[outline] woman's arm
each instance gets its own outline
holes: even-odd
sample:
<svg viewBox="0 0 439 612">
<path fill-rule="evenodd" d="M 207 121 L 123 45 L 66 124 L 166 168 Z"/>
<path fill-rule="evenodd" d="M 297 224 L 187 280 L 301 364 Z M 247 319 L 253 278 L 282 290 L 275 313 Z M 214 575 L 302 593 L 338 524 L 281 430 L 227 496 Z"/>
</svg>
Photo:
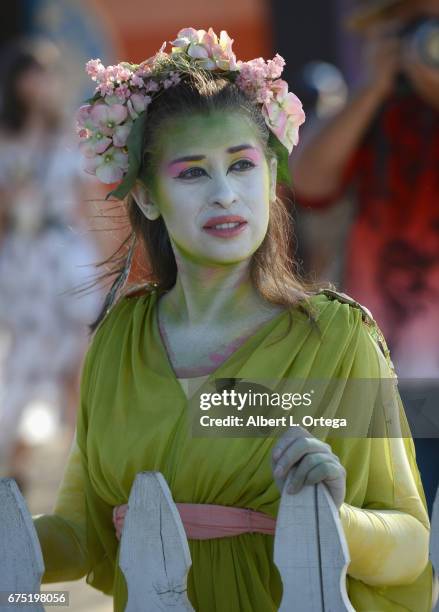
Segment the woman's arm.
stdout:
<svg viewBox="0 0 439 612">
<path fill-rule="evenodd" d="M 352 464 L 360 462 L 361 458 L 368 463 L 366 495 L 362 509 L 344 502 L 340 508 L 340 516 L 347 540 L 351 558 L 348 574 L 370 585 L 383 586 L 406 585 L 416 580 L 425 571 L 429 558 L 429 545 L 430 525 L 420 478 L 416 463 L 414 447 L 402 402 L 397 387 L 384 338 L 380 338 L 387 356 L 379 348 L 375 338 L 378 328 L 364 326 L 358 349 L 364 356 L 369 366 L 360 365 L 356 372 L 372 379 L 380 378 L 382 382 L 377 400 L 376 412 L 378 426 L 388 432 L 388 437 L 377 437 L 365 438 L 357 441 Z"/>
<path fill-rule="evenodd" d="M 344 502 L 346 472 L 328 445 L 297 426 L 294 431 L 282 437 L 275 449 L 273 465 L 275 479 L 281 491 L 288 471 L 294 467 L 295 473 L 291 480 L 289 493 L 299 491 L 304 484 L 325 483 L 339 511 L 351 558 L 347 573 L 353 577 L 373 586 L 388 586 L 410 584 L 420 575 L 428 563 L 429 531 L 428 519 L 422 508 L 415 484 L 410 477 L 410 467 L 405 454 L 404 441 L 400 438 L 394 439 L 378 438 L 360 440 L 355 450 L 357 457 L 366 461 L 369 457 L 369 478 L 373 479 L 377 490 L 369 493 L 379 500 L 379 489 L 384 486 L 395 492 L 394 509 L 371 509 L 359 508 Z M 394 481 L 385 482 L 385 475 L 396 470 Z M 406 494 L 412 501 L 413 509 L 406 500 Z M 385 467 L 390 458 L 392 464 L 390 469 Z"/>
<path fill-rule="evenodd" d="M 417 519 L 407 513 L 394 510 L 380 510 L 360 509 L 345 503 L 340 507 L 340 517 L 348 545 L 351 561 L 347 571 L 349 575 L 370 585 L 381 586 L 403 585 L 411 583 L 422 573 L 428 562 L 429 530 Z"/>
<path fill-rule="evenodd" d="M 340 400 L 339 410 L 355 419 L 356 411 L 364 411 L 367 416 L 367 436 L 355 438 L 332 437 L 323 442 L 298 426 L 281 437 L 273 451 L 274 477 L 281 491 L 289 470 L 295 470 L 291 482 L 296 493 L 303 485 L 325 482 L 339 511 L 351 558 L 347 571 L 349 575 L 367 584 L 380 587 L 405 586 L 411 584 L 427 570 L 429 542 L 429 521 L 419 475 L 416 465 L 413 444 L 402 404 L 396 386 L 390 363 L 381 351 L 376 339 L 379 335 L 378 327 L 363 322 L 359 312 L 350 307 L 351 347 L 340 371 L 340 380 L 359 379 L 356 393 L 365 395 L 353 404 L 352 384 L 347 387 L 346 398 Z M 344 324 L 341 318 L 333 324 L 334 336 L 329 341 L 336 341 L 338 325 Z M 428 583 L 429 579 L 426 575 L 423 583 Z"/>
<path fill-rule="evenodd" d="M 58 490 L 56 502 L 52 514 L 34 516 L 33 520 L 41 546 L 45 567 L 45 572 L 42 579 L 43 583 L 78 580 L 88 573 L 88 558 L 85 541 L 85 503 L 82 472 L 83 468 L 81 454 L 76 442 L 75 435 L 62 481 Z"/>
</svg>

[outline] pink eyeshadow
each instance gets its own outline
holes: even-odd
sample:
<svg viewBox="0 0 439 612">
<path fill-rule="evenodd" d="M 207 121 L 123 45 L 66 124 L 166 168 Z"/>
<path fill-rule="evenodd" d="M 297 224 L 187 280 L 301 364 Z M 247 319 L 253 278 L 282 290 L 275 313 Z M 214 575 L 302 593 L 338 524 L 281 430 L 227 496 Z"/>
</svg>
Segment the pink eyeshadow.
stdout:
<svg viewBox="0 0 439 612">
<path fill-rule="evenodd" d="M 246 158 L 255 163 L 256 164 L 260 163 L 260 162 L 262 158 L 262 154 L 259 150 L 255 149 L 248 149 L 241 151 L 237 156 L 236 161 L 239 159 Z"/>
<path fill-rule="evenodd" d="M 169 164 L 166 168 L 166 175 L 171 178 L 175 178 L 183 172 L 188 169 L 194 166 L 194 162 L 198 165 L 200 164 L 200 161 L 195 162 L 193 161 L 188 162 L 176 162 Z M 231 163 L 233 163 L 241 159 L 246 158 L 256 164 L 260 163 L 262 157 L 262 153 L 257 149 L 249 148 L 237 153 L 233 154 L 235 156 Z"/>
<path fill-rule="evenodd" d="M 194 165 L 194 162 L 178 162 L 170 164 L 166 167 L 166 175 L 172 178 L 176 177 L 182 172 L 186 170 Z"/>
</svg>

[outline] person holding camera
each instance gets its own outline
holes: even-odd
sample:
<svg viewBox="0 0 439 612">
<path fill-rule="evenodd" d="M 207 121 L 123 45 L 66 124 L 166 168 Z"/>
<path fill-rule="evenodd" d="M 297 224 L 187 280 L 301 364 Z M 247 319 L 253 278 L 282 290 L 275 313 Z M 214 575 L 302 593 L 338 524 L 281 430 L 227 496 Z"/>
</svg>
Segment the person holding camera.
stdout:
<svg viewBox="0 0 439 612">
<path fill-rule="evenodd" d="M 344 265 L 344 290 L 355 299 L 367 305 L 385 333 L 400 379 L 439 379 L 439 310 L 436 305 L 439 294 L 439 142 L 439 0 L 380 0 L 363 4 L 351 17 L 351 25 L 365 37 L 366 63 L 365 76 L 341 112 L 324 122 L 316 122 L 305 136 L 291 165 L 294 181 L 295 195 L 299 204 L 319 210 L 327 208 L 352 188 L 358 208 L 348 239 Z M 439 443 L 431 427 L 431 438 L 416 438 L 417 460 L 422 475 L 430 514 L 439 478 Z"/>
</svg>

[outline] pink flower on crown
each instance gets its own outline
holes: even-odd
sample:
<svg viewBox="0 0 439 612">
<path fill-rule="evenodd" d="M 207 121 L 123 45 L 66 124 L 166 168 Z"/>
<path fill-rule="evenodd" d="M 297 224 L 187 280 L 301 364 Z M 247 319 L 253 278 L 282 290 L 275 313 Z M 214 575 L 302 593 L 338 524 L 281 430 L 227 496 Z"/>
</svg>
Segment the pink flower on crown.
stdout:
<svg viewBox="0 0 439 612">
<path fill-rule="evenodd" d="M 150 96 L 141 94 L 140 93 L 136 93 L 131 95 L 130 99 L 127 102 L 127 106 L 128 112 L 130 116 L 133 120 L 137 118 L 147 107 L 150 103 L 152 99 Z"/>
<path fill-rule="evenodd" d="M 214 70 L 218 68 L 222 70 L 236 70 L 237 66 L 236 61 L 236 57 L 232 51 L 233 40 L 228 35 L 226 31 L 221 31 L 219 39 L 211 27 L 207 32 L 204 30 L 196 30 L 192 28 L 187 28 L 179 31 L 175 40 L 171 43 L 173 46 L 172 53 L 186 52 L 192 58 L 198 61 L 199 66 L 207 70 Z"/>
<path fill-rule="evenodd" d="M 102 97 L 106 96 L 110 96 L 113 95 L 114 91 L 114 83 L 110 83 L 102 82 L 97 86 L 96 91 L 99 92 Z"/>
<path fill-rule="evenodd" d="M 132 127 L 132 121 L 127 121 L 120 125 L 116 126 L 113 133 L 112 137 L 113 143 L 116 147 L 123 147 L 125 146 Z"/>
<path fill-rule="evenodd" d="M 113 93 L 117 96 L 119 103 L 122 103 L 131 96 L 131 92 L 127 83 L 122 83 L 122 84 L 115 88 Z"/>
<path fill-rule="evenodd" d="M 94 131 L 93 133 L 87 132 L 88 138 L 82 140 L 79 145 L 80 150 L 84 157 L 88 158 L 92 158 L 106 151 L 112 143 L 112 139 L 107 136 L 100 131 Z"/>
<path fill-rule="evenodd" d="M 114 76 L 116 81 L 120 83 L 127 81 L 128 81 L 132 78 L 133 74 L 132 70 L 129 67 L 126 63 L 122 63 L 115 66 L 114 67 Z"/>
<path fill-rule="evenodd" d="M 77 126 L 78 130 L 83 130 L 87 131 L 93 129 L 94 125 L 90 115 L 91 113 L 92 105 L 86 104 L 80 107 L 77 112 L 76 115 Z"/>
<path fill-rule="evenodd" d="M 125 107 L 119 104 L 108 105 L 106 104 L 95 104 L 90 108 L 86 107 L 79 110 L 78 123 L 80 130 L 79 134 L 82 139 L 80 146 L 81 150 L 85 157 L 92 158 L 105 152 L 113 142 L 120 146 L 124 145 L 129 132 L 120 125 L 124 122 L 127 117 L 127 112 Z"/>
<path fill-rule="evenodd" d="M 221 31 L 219 41 L 211 27 L 208 32 L 203 37 L 202 41 L 207 49 L 209 58 L 213 65 L 208 68 L 213 69 L 218 68 L 227 71 L 232 71 L 237 69 L 236 57 L 232 50 L 233 39 L 229 37 L 226 31 Z"/>
<path fill-rule="evenodd" d="M 200 43 L 204 45 L 208 51 L 209 55 L 213 55 L 213 51 L 216 45 L 218 45 L 218 38 L 211 26 L 207 32 L 203 30 L 199 30 L 199 37 Z"/>
<path fill-rule="evenodd" d="M 236 57 L 232 50 L 233 39 L 230 38 L 226 31 L 222 30 L 220 36 L 219 43 L 214 52 L 214 57 L 217 65 L 220 69 L 224 70 L 233 71 L 237 70 L 237 66 Z"/>
<path fill-rule="evenodd" d="M 87 159 L 85 163 L 85 171 L 91 174 L 95 174 L 100 181 L 106 184 L 111 184 L 121 180 L 128 168 L 128 157 L 127 153 L 117 147 L 111 147 L 102 155 L 98 155 L 92 158 Z"/>
<path fill-rule="evenodd" d="M 135 120 L 145 111 L 156 93 L 178 84 L 183 76 L 179 71 L 162 74 L 162 63 L 169 55 L 165 53 L 166 41 L 156 54 L 139 65 L 122 62 L 116 65 L 104 67 L 100 59 L 90 60 L 86 66 L 87 73 L 96 83 L 96 96 L 92 103 L 79 108 L 77 119 L 78 133 L 81 139 L 80 147 L 86 158 L 86 170 L 94 174 L 104 183 L 112 183 L 123 179 L 128 169 L 128 154 L 125 148 Z M 224 30 L 218 37 L 211 27 L 208 31 L 186 28 L 179 31 L 170 54 L 183 53 L 185 60 L 200 68 L 213 71 L 237 72 L 237 79 L 230 79 L 256 103 L 260 105 L 267 125 L 289 152 L 298 141 L 298 130 L 304 119 L 302 105 L 296 96 L 288 91 L 287 83 L 279 78 L 286 62 L 279 54 L 266 62 L 262 57 L 246 62 L 237 62 L 232 49 L 233 41 Z"/>
<path fill-rule="evenodd" d="M 290 154 L 293 147 L 297 145 L 299 140 L 299 128 L 305 120 L 305 115 L 300 100 L 292 93 L 288 91 L 288 85 L 283 79 L 279 79 L 273 82 L 271 86 L 273 97 L 268 103 L 263 104 L 262 108 L 262 112 L 270 129 L 287 149 Z"/>
<path fill-rule="evenodd" d="M 113 133 L 116 127 L 124 122 L 128 115 L 126 107 L 121 104 L 114 104 L 110 105 L 106 104 L 95 104 L 90 111 L 90 119 L 92 120 L 94 128 L 106 135 L 111 136 Z"/>
<path fill-rule="evenodd" d="M 120 72 L 124 69 L 118 65 L 111 65 L 106 67 L 104 76 L 107 84 L 112 83 L 119 83 L 123 81 L 125 79 L 120 79 L 119 76 Z"/>
<path fill-rule="evenodd" d="M 140 113 L 144 111 L 151 102 L 151 97 L 147 95 L 139 94 L 141 93 L 136 93 L 131 96 L 131 101 L 136 112 L 140 114 Z"/>
<path fill-rule="evenodd" d="M 267 103 L 271 97 L 271 91 L 270 82 L 272 78 L 270 74 L 276 74 L 279 70 L 279 59 L 271 60 L 275 64 L 271 64 L 260 58 L 256 58 L 248 62 L 238 62 L 239 75 L 236 80 L 236 84 L 250 97 L 259 103 Z"/>
<path fill-rule="evenodd" d="M 214 39 L 212 35 L 203 30 L 199 30 L 197 33 L 198 40 L 190 43 L 184 51 L 192 58 L 199 61 L 199 65 L 207 70 L 211 70 L 216 67 L 216 63 L 211 57 L 211 48 L 214 43 Z"/>
<path fill-rule="evenodd" d="M 175 40 L 170 43 L 176 48 L 182 48 L 184 49 L 191 44 L 198 44 L 200 40 L 199 36 L 198 31 L 193 28 L 184 28 L 179 31 Z M 200 30 L 200 32 L 205 32 L 204 30 Z"/>
<path fill-rule="evenodd" d="M 152 92 L 157 92 L 160 88 L 159 84 L 155 81 L 153 80 L 149 80 L 145 85 L 145 91 L 149 93 Z"/>
<path fill-rule="evenodd" d="M 139 76 L 140 75 L 136 73 L 134 74 L 133 74 L 130 80 L 130 84 L 132 87 L 143 88 L 145 87 L 145 83 L 143 78 Z"/>
<path fill-rule="evenodd" d="M 105 72 L 105 68 L 102 63 L 99 58 L 90 60 L 86 63 L 86 71 L 93 81 L 99 81 L 104 78 Z"/>
<path fill-rule="evenodd" d="M 273 79 L 278 79 L 281 75 L 285 66 L 285 61 L 283 57 L 276 53 L 275 57 L 267 62 L 267 70 L 269 78 Z"/>
</svg>

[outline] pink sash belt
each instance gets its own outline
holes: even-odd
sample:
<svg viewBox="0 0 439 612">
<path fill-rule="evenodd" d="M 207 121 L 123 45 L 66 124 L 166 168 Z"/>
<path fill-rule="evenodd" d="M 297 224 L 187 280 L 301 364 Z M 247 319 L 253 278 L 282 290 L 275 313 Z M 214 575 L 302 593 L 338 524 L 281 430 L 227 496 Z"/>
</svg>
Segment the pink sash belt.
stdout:
<svg viewBox="0 0 439 612">
<path fill-rule="evenodd" d="M 225 537 L 254 532 L 274 535 L 275 531 L 276 520 L 267 514 L 249 509 L 217 505 L 203 504 L 177 503 L 176 505 L 181 517 L 188 539 L 209 539 Z"/>
<path fill-rule="evenodd" d="M 188 540 L 193 539 L 199 540 L 220 538 L 254 532 L 273 535 L 275 531 L 276 520 L 267 514 L 249 509 L 209 504 L 176 503 Z M 117 521 L 119 505 L 114 510 L 114 521 Z"/>
</svg>

